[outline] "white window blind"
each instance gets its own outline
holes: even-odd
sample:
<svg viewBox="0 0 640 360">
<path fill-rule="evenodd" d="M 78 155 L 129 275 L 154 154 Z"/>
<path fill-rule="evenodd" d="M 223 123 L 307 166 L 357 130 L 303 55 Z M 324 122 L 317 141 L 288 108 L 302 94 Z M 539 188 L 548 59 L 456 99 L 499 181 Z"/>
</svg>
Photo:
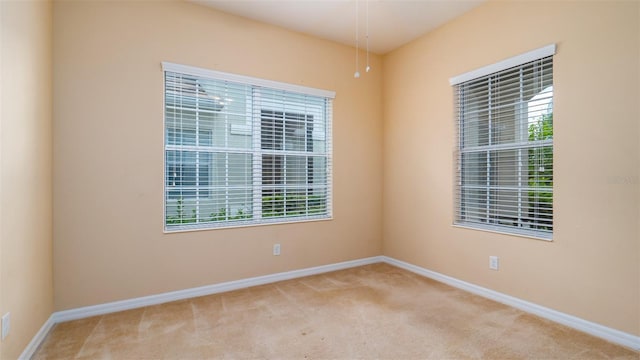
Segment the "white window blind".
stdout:
<svg viewBox="0 0 640 360">
<path fill-rule="evenodd" d="M 164 63 L 165 87 L 165 231 L 252 225 L 268 223 L 326 219 L 331 217 L 331 136 L 332 92 L 303 88 L 286 84 Z"/>
<path fill-rule="evenodd" d="M 544 57 L 518 64 L 510 63 L 511 67 L 469 79 L 459 81 L 451 80 L 454 86 L 457 133 L 455 204 L 454 224 L 468 227 L 547 239 L 551 239 L 553 231 L 553 56 L 543 51 Z"/>
</svg>

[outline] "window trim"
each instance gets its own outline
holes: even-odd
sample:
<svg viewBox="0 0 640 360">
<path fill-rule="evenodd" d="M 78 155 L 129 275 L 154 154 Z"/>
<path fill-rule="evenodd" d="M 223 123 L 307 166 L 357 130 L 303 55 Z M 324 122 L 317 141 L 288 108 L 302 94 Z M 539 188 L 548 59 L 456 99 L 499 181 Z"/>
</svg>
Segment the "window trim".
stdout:
<svg viewBox="0 0 640 360">
<path fill-rule="evenodd" d="M 240 75 L 167 62 L 161 62 L 163 81 L 163 165 L 163 233 L 167 234 L 187 232 L 238 228 L 260 226 L 325 221 L 333 220 L 333 130 L 333 109 L 332 102 L 336 95 L 335 91 L 314 88 Z M 323 112 L 328 115 L 328 120 L 325 125 L 326 164 L 326 180 L 327 184 L 326 213 L 314 216 L 296 217 L 285 217 L 263 218 L 259 221 L 242 222 L 226 221 L 217 225 L 213 223 L 191 224 L 173 227 L 167 227 L 166 158 L 166 139 L 167 135 L 166 116 L 166 83 L 165 77 L 167 72 L 172 72 L 190 76 L 212 78 L 216 80 L 233 82 L 255 87 L 261 87 L 324 98 L 328 105 Z M 254 129 L 245 134 L 245 129 L 242 134 L 256 136 L 256 132 L 260 133 L 260 129 Z M 260 139 L 258 135 L 257 141 L 259 145 Z"/>
<path fill-rule="evenodd" d="M 452 86 L 475 79 L 482 77 L 514 67 L 522 65 L 526 63 L 544 58 L 550 56 L 555 55 L 556 51 L 556 44 L 551 44 L 546 46 L 512 57 L 503 60 L 453 77 L 449 78 L 449 84 Z"/>
<path fill-rule="evenodd" d="M 449 82 L 452 87 L 457 90 L 457 86 L 463 83 L 489 76 L 493 74 L 552 56 L 556 54 L 556 44 L 551 44 L 546 46 L 476 69 L 450 78 Z M 521 228 L 469 222 L 457 218 L 459 210 L 462 205 L 457 198 L 456 192 L 461 191 L 457 182 L 454 186 L 454 209 L 452 227 L 502 234 L 548 241 L 553 241 L 553 228 L 550 232 L 546 232 Z M 461 146 L 459 136 L 461 123 L 459 117 L 459 113 L 456 113 L 455 121 L 456 131 L 456 138 L 454 161 L 454 182 L 458 181 L 461 171 L 460 167 Z M 523 148 L 517 143 L 510 143 L 503 145 L 494 145 L 494 150 L 498 150 L 515 146 L 519 149 Z M 543 141 L 553 146 L 553 139 Z"/>
<path fill-rule="evenodd" d="M 323 97 L 331 99 L 335 99 L 335 91 L 314 88 L 270 80 L 212 70 L 167 62 L 161 62 L 163 72 L 173 72 L 201 77 L 212 78 L 219 80 L 264 87 L 274 89 L 283 90 L 308 95 Z"/>
</svg>

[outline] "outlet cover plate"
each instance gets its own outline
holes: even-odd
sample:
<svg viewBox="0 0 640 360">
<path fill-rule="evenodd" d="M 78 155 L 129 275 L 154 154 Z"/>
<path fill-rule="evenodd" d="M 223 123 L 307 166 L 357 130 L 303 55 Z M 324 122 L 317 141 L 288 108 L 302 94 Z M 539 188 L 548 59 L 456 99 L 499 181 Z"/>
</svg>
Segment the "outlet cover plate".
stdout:
<svg viewBox="0 0 640 360">
<path fill-rule="evenodd" d="M 489 259 L 489 268 L 493 270 L 498 270 L 499 268 L 499 260 L 498 256 L 490 256 Z"/>
<path fill-rule="evenodd" d="M 2 330 L 1 331 L 1 337 L 3 341 L 9 334 L 10 330 L 10 313 L 8 312 L 2 316 L 1 321 L 2 325 L 1 326 Z"/>
</svg>

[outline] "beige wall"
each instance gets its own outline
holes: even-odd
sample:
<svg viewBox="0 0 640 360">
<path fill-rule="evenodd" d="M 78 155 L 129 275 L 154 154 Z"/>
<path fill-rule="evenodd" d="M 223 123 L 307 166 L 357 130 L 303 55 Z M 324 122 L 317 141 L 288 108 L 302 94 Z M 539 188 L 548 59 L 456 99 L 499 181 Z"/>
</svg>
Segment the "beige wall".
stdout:
<svg viewBox="0 0 640 360">
<path fill-rule="evenodd" d="M 383 93 L 384 125 L 384 202 L 383 254 L 463 280 L 633 334 L 640 335 L 640 236 L 638 223 L 640 208 L 639 88 L 640 80 L 640 2 L 493 2 L 484 5 L 384 57 Z M 551 43 L 559 44 L 554 61 L 555 191 L 554 242 L 549 242 L 452 227 L 454 129 L 452 92 L 448 78 Z M 501 267 L 497 272 L 488 269 L 488 255 L 500 255 Z"/>
<path fill-rule="evenodd" d="M 52 242 L 52 124 L 51 66 L 52 56 L 52 7 L 50 2 L 24 2 L 0 1 L 0 50 L 1 54 L 0 89 L 0 287 L 0 313 L 11 312 L 11 330 L 9 335 L 1 344 L 0 359 L 16 359 L 49 316 L 53 309 Z"/>
<path fill-rule="evenodd" d="M 353 79 L 354 53 L 352 48 L 253 22 L 183 2 L 59 2 L 54 4 L 54 241 L 55 309 L 60 310 L 182 289 L 249 277 L 379 255 L 382 247 L 382 171 L 381 60 L 377 55 L 372 57 L 373 72 L 357 80 Z M 163 234 L 163 78 L 161 60 L 336 91 L 334 108 L 334 220 L 327 221 L 221 230 Z M 272 244 L 282 243 L 282 256 L 271 256 Z"/>
</svg>

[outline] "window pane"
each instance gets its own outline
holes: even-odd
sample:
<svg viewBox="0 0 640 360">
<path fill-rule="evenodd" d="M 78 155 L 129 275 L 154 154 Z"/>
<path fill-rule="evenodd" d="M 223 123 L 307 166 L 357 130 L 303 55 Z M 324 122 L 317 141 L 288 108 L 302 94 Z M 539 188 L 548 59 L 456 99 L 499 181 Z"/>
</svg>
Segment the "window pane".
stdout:
<svg viewBox="0 0 640 360">
<path fill-rule="evenodd" d="M 211 146 L 212 142 L 212 134 L 210 130 L 203 129 L 199 129 L 196 136 L 196 128 L 176 128 L 168 127 L 166 133 L 166 143 L 172 145 L 195 146 L 197 142 L 198 146 Z"/>
<path fill-rule="evenodd" d="M 261 149 L 278 150 L 282 150 L 284 145 L 284 114 L 285 113 L 267 110 L 261 110 Z"/>
<path fill-rule="evenodd" d="M 208 164 L 209 155 L 190 151 L 166 151 L 166 183 L 168 190 L 168 198 L 187 198 L 196 197 L 198 187 L 207 187 L 209 184 L 209 162 Z"/>
<path fill-rule="evenodd" d="M 313 120 L 312 116 L 308 116 L 301 114 L 286 113 L 285 116 L 285 150 L 292 151 L 312 151 L 313 145 L 312 137 L 313 125 Z"/>
<path fill-rule="evenodd" d="M 262 155 L 262 185 L 280 185 L 284 184 L 284 157 L 277 155 Z"/>
<path fill-rule="evenodd" d="M 522 154 L 527 154 L 522 150 L 502 150 L 498 151 L 493 151 L 489 152 L 489 157 L 491 164 L 491 168 L 488 174 L 490 182 L 489 181 L 490 186 L 505 187 L 517 187 L 522 185 L 526 180 L 526 174 L 524 174 L 521 160 Z"/>
<path fill-rule="evenodd" d="M 285 172 L 286 180 L 286 184 L 290 186 L 294 185 L 297 186 L 304 185 L 305 189 L 308 179 L 307 168 L 308 162 L 306 156 L 286 156 L 286 168 Z"/>
<path fill-rule="evenodd" d="M 462 185 L 469 186 L 467 185 L 483 186 L 487 185 L 487 159 L 488 157 L 486 152 L 476 152 L 474 153 L 468 153 L 462 154 Z"/>
<path fill-rule="evenodd" d="M 326 214 L 328 209 L 327 208 L 327 193 L 326 188 L 315 188 L 310 190 L 309 194 L 308 207 L 308 215 L 315 215 Z"/>
<path fill-rule="evenodd" d="M 529 186 L 531 187 L 552 188 L 553 184 L 553 146 L 545 146 L 540 148 L 528 149 L 528 165 L 527 169 Z"/>
<path fill-rule="evenodd" d="M 488 92 L 485 87 L 480 87 L 476 84 L 475 86 L 463 86 L 460 95 L 463 99 L 459 109 L 462 120 L 461 122 L 462 128 L 460 129 L 462 138 L 462 143 L 464 147 L 480 146 L 489 144 L 489 112 L 487 108 L 483 106 L 488 99 Z"/>
<path fill-rule="evenodd" d="M 203 212 L 203 217 L 202 221 L 214 222 L 225 221 L 238 221 L 247 220 L 252 218 L 252 192 L 251 188 L 244 187 L 239 187 L 227 190 L 218 188 L 211 192 L 213 196 L 200 204 L 201 211 Z"/>
<path fill-rule="evenodd" d="M 327 177 L 326 158 L 319 156 L 308 157 L 309 169 L 309 184 L 318 185 L 327 185 L 328 180 Z"/>
<path fill-rule="evenodd" d="M 487 207 L 486 203 L 488 198 L 487 195 L 487 189 L 485 188 L 464 187 L 462 190 L 461 199 L 462 206 L 461 213 L 467 222 L 475 222 L 477 223 L 486 222 L 487 218 Z"/>
</svg>

